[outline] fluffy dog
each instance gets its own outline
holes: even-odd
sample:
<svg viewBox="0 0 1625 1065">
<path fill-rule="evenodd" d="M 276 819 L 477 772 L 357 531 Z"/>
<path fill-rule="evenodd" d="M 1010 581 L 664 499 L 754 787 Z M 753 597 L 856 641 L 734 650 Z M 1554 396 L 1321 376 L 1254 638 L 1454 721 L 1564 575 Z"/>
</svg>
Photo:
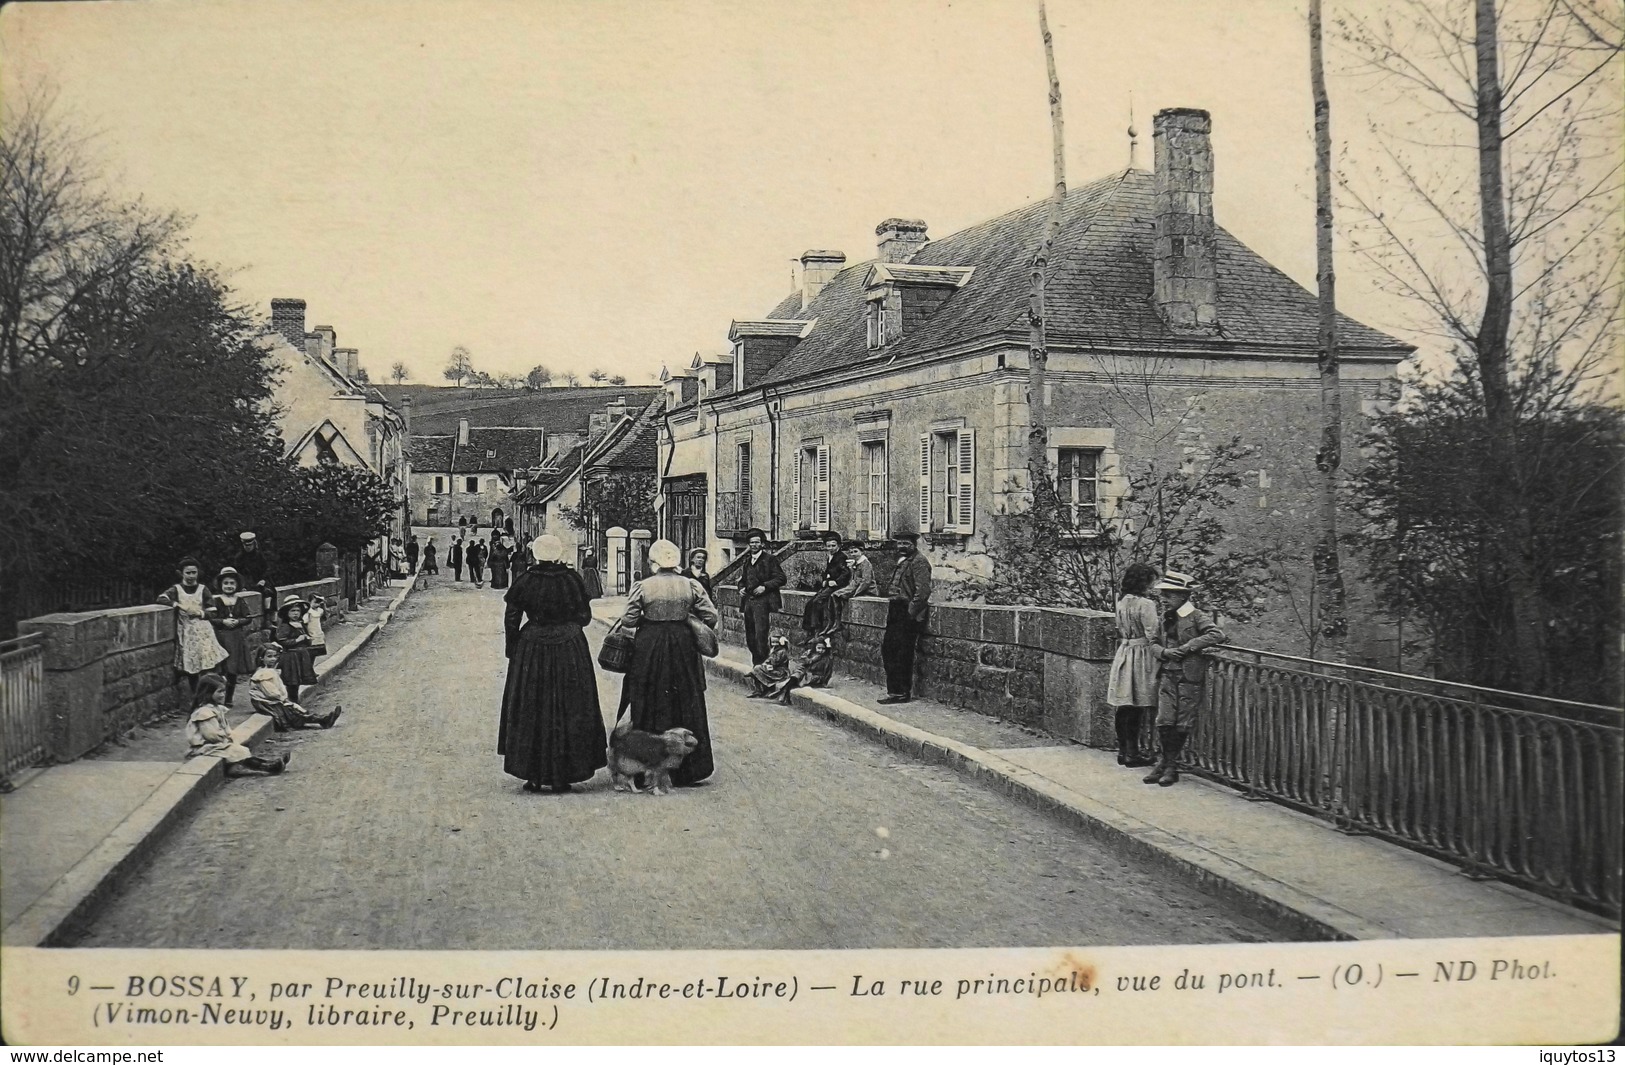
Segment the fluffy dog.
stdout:
<svg viewBox="0 0 1625 1065">
<path fill-rule="evenodd" d="M 635 778 L 640 774 L 648 774 L 649 793 L 657 795 L 669 793 L 672 787 L 670 773 L 700 744 L 697 738 L 689 729 L 679 728 L 656 734 L 632 729 L 629 717 L 616 725 L 609 738 L 608 749 L 608 765 L 616 791 L 640 792 Z"/>
</svg>

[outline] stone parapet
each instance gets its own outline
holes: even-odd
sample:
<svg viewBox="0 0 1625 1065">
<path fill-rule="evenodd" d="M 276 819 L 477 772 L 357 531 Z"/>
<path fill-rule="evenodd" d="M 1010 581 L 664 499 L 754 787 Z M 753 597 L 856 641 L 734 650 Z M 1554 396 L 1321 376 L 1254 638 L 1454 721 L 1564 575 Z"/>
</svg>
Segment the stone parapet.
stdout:
<svg viewBox="0 0 1625 1065">
<path fill-rule="evenodd" d="M 1112 714 L 1105 702 L 1107 677 L 1116 642 L 1115 620 L 1110 614 L 1090 610 L 934 603 L 916 657 L 915 694 L 1048 732 L 1090 746 L 1111 748 L 1115 743 Z M 849 638 L 838 654 L 842 671 L 873 683 L 884 683 L 881 649 L 888 604 L 884 599 L 867 597 L 852 600 L 845 620 Z M 800 620 L 811 592 L 783 591 L 783 609 L 772 616 L 772 635 L 801 640 Z M 716 599 L 723 616 L 722 638 L 733 644 L 745 643 L 738 588 L 717 587 Z"/>
</svg>

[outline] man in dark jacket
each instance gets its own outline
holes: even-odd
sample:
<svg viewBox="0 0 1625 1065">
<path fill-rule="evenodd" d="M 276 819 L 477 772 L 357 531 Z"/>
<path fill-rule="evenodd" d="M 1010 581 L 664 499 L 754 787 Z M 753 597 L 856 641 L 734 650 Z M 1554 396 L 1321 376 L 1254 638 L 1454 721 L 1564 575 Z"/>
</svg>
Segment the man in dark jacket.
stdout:
<svg viewBox="0 0 1625 1065">
<path fill-rule="evenodd" d="M 881 651 L 887 679 L 888 695 L 878 701 L 883 704 L 905 703 L 911 700 L 915 652 L 918 639 L 924 630 L 931 591 L 931 565 L 918 551 L 916 533 L 901 533 L 894 537 L 900 558 L 888 589 L 888 613 Z"/>
<path fill-rule="evenodd" d="M 454 574 L 454 578 L 457 582 L 462 580 L 462 568 L 464 561 L 464 547 L 460 537 L 454 537 L 448 551 L 447 561 Z"/>
<path fill-rule="evenodd" d="M 782 607 L 780 590 L 787 581 L 778 557 L 766 549 L 767 534 L 759 529 L 750 529 L 747 534 L 748 550 L 739 583 L 747 642 L 754 666 L 766 661 L 770 651 L 769 641 L 770 615 Z"/>
<path fill-rule="evenodd" d="M 1168 787 L 1178 782 L 1178 758 L 1196 724 L 1196 717 L 1204 696 L 1207 673 L 1206 649 L 1227 642 L 1227 634 L 1204 612 L 1196 608 L 1190 600 L 1196 582 L 1187 574 L 1169 570 L 1155 587 L 1165 603 L 1161 640 L 1152 646 L 1152 653 L 1163 662 L 1159 682 L 1156 724 L 1162 751 L 1158 761 L 1143 782 Z"/>
<path fill-rule="evenodd" d="M 262 597 L 264 614 L 274 619 L 277 605 L 277 590 L 268 577 L 268 562 L 258 543 L 256 534 L 252 532 L 242 532 L 239 537 L 240 547 L 232 567 L 239 572 L 241 590 L 259 592 Z"/>
</svg>

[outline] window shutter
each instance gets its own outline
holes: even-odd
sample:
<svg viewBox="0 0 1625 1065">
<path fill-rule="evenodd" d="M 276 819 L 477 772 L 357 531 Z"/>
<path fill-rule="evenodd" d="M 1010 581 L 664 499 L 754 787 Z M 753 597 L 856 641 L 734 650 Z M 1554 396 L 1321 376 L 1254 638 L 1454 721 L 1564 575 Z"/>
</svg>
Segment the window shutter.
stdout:
<svg viewBox="0 0 1625 1065">
<path fill-rule="evenodd" d="M 967 534 L 974 533 L 975 446 L 975 429 L 961 429 L 957 433 L 958 493 L 958 531 Z"/>
<path fill-rule="evenodd" d="M 918 533 L 925 534 L 931 532 L 931 485 L 930 478 L 931 434 L 921 434 L 920 442 L 919 493 L 918 506 Z"/>
<path fill-rule="evenodd" d="M 795 529 L 800 530 L 802 523 L 802 467 L 804 463 L 804 450 L 799 449 L 794 452 L 795 456 L 793 478 L 793 525 Z"/>
<path fill-rule="evenodd" d="M 817 476 L 815 517 L 816 527 L 822 531 L 830 528 L 830 470 L 829 451 L 827 445 L 822 445 L 817 448 L 816 457 L 816 470 Z"/>
</svg>

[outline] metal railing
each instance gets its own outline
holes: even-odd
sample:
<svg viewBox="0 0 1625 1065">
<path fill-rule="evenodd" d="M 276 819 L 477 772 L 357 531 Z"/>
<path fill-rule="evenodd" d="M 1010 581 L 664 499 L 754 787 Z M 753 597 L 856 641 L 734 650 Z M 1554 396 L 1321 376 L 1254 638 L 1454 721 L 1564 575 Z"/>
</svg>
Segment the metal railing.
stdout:
<svg viewBox="0 0 1625 1065">
<path fill-rule="evenodd" d="M 1249 796 L 1277 800 L 1333 821 L 1342 830 L 1369 833 L 1460 865 L 1468 875 L 1501 878 L 1562 901 L 1617 917 L 1621 909 L 1622 710 L 1233 647 L 1209 651 L 1207 704 L 1185 754 L 1192 769 L 1243 789 Z"/>
<path fill-rule="evenodd" d="M 44 642 L 42 633 L 31 633 L 15 639 L 0 642 L 0 791 L 9 791 L 16 773 L 47 759 L 50 749 L 50 719 L 44 697 Z"/>
</svg>

